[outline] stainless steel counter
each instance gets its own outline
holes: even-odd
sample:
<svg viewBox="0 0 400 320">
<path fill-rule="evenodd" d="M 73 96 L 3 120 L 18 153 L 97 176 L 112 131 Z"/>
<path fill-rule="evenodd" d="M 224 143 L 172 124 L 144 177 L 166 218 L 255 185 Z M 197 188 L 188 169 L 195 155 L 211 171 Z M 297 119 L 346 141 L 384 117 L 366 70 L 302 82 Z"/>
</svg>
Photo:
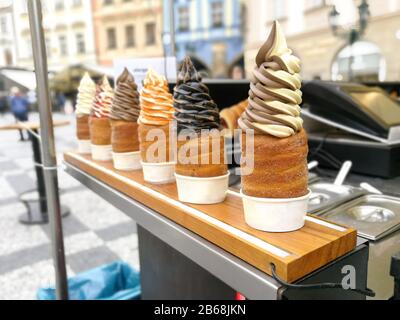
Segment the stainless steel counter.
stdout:
<svg viewBox="0 0 400 320">
<path fill-rule="evenodd" d="M 290 297 L 290 292 L 281 287 L 273 278 L 188 230 L 180 226 L 138 202 L 87 174 L 83 171 L 67 163 L 64 163 L 66 172 L 138 223 L 141 227 L 170 247 L 186 257 L 231 288 L 241 293 L 249 299 L 264 300 L 274 300 L 285 295 L 285 291 Z M 359 239 L 357 247 L 354 251 L 308 276 L 298 283 L 305 282 L 309 283 L 318 280 L 317 282 L 340 280 L 342 266 L 351 262 L 363 275 L 357 278 L 358 286 L 362 288 L 366 287 L 366 276 L 368 249 L 363 240 Z M 355 299 L 361 299 L 365 298 L 356 294 L 338 289 L 321 292 L 320 297 L 328 299 L 342 298 Z M 302 291 L 300 298 L 306 299 L 308 295 L 307 291 Z M 150 268 L 141 265 L 142 274 Z M 315 297 L 315 289 L 309 297 Z"/>
</svg>

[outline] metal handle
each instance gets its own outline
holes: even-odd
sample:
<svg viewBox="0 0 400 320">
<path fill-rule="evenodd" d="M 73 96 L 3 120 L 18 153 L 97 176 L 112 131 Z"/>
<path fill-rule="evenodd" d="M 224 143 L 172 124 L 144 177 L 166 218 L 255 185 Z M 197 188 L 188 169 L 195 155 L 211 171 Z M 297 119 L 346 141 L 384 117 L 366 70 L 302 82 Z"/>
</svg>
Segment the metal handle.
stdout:
<svg viewBox="0 0 400 320">
<path fill-rule="evenodd" d="M 360 187 L 363 189 L 373 194 L 382 195 L 383 193 L 379 190 L 373 186 L 368 183 L 364 183 L 366 182 L 362 183 L 361 182 Z"/>
<path fill-rule="evenodd" d="M 350 161 L 346 161 L 342 166 L 335 180 L 334 185 L 340 186 L 343 185 L 343 184 L 347 177 L 352 167 L 352 162 Z"/>
<path fill-rule="evenodd" d="M 318 168 L 319 162 L 317 161 L 313 161 L 309 163 L 308 166 L 308 170 L 310 171 L 316 168 L 317 166 Z"/>
</svg>

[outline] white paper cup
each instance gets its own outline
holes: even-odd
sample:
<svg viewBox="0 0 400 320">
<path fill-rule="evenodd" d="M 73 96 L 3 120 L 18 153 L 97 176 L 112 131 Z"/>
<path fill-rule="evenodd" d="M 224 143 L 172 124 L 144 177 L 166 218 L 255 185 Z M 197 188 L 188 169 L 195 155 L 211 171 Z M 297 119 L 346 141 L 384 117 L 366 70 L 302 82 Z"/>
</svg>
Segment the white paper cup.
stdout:
<svg viewBox="0 0 400 320">
<path fill-rule="evenodd" d="M 311 192 L 304 196 L 299 198 L 279 199 L 259 198 L 247 196 L 241 190 L 241 194 L 243 201 L 245 220 L 248 225 L 258 230 L 269 232 L 291 232 L 301 229 L 304 225 L 308 207 L 308 203 Z"/>
<path fill-rule="evenodd" d="M 114 166 L 115 169 L 123 171 L 131 171 L 138 170 L 142 168 L 141 162 L 140 151 L 136 152 L 120 153 L 112 153 L 113 160 Z"/>
<path fill-rule="evenodd" d="M 178 195 L 180 201 L 193 204 L 214 204 L 223 202 L 225 200 L 227 191 L 229 186 L 229 171 L 226 175 L 217 177 L 203 178 L 184 176 L 176 174 L 175 175 L 177 183 Z"/>
<path fill-rule="evenodd" d="M 112 146 L 110 145 L 93 145 L 92 143 L 91 147 L 92 155 L 92 159 L 98 161 L 107 161 L 112 160 Z"/>
<path fill-rule="evenodd" d="M 79 140 L 78 138 L 78 153 L 83 154 L 91 154 L 91 140 Z"/>
<path fill-rule="evenodd" d="M 144 178 L 145 181 L 154 184 L 166 184 L 171 183 L 175 181 L 175 177 L 174 175 L 176 162 L 156 163 L 151 163 L 141 162 L 143 170 Z"/>
</svg>

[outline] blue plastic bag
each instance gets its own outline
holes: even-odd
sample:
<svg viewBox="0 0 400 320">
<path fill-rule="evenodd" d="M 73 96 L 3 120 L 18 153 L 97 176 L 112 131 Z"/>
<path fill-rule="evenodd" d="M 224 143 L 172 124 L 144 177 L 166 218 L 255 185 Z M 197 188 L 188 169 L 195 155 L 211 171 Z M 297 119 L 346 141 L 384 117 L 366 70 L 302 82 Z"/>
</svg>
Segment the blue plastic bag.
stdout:
<svg viewBox="0 0 400 320">
<path fill-rule="evenodd" d="M 140 285 L 140 278 L 139 273 L 134 270 L 126 262 L 114 262 L 114 263 L 96 268 L 80 274 L 68 280 L 69 292 L 69 300 L 136 300 L 140 299 L 141 290 Z M 40 300 L 56 300 L 56 294 L 54 286 L 49 288 L 41 288 L 38 290 L 37 297 Z"/>
</svg>

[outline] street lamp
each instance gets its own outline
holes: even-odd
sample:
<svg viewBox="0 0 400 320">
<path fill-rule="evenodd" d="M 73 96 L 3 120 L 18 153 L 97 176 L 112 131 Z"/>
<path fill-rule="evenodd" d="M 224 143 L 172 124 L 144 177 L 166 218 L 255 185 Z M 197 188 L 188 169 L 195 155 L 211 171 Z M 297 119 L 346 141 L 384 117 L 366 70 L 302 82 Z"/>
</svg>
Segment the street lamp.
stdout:
<svg viewBox="0 0 400 320">
<path fill-rule="evenodd" d="M 331 27 L 332 31 L 335 36 L 346 40 L 351 48 L 354 44 L 361 39 L 364 35 L 367 28 L 370 15 L 369 5 L 367 0 L 362 0 L 361 4 L 358 7 L 359 19 L 355 25 L 351 26 L 350 30 L 344 28 L 340 29 L 339 20 L 340 16 L 340 12 L 338 12 L 335 5 L 333 6 L 332 10 L 329 14 L 329 23 Z M 353 67 L 354 57 L 351 52 L 349 59 L 349 71 L 348 69 L 349 76 L 349 80 L 352 81 L 353 79 Z"/>
</svg>

